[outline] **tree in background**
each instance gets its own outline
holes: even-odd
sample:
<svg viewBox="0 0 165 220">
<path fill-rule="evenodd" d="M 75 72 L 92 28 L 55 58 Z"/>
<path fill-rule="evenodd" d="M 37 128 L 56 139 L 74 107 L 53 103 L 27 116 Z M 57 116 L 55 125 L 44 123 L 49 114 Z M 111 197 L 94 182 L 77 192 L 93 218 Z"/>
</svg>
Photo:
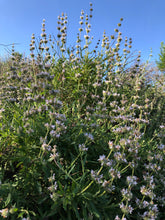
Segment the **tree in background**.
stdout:
<svg viewBox="0 0 165 220">
<path fill-rule="evenodd" d="M 160 71 L 165 74 L 165 45 L 162 41 L 161 44 L 161 45 L 159 57 L 159 61 L 156 61 L 157 66 Z"/>
</svg>

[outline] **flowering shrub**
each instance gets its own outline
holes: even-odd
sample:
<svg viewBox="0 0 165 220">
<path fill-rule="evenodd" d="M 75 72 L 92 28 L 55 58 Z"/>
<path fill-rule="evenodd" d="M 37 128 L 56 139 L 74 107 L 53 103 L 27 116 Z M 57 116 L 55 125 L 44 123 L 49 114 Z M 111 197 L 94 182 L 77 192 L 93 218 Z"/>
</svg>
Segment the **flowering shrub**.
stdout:
<svg viewBox="0 0 165 220">
<path fill-rule="evenodd" d="M 119 30 L 115 28 L 115 34 L 110 38 L 104 33 L 100 53 L 99 48 L 99 42 L 95 49 L 90 52 L 89 48 L 91 39 L 90 34 L 92 12 L 92 4 L 89 16 L 81 12 L 80 25 L 76 48 L 71 49 L 66 47 L 67 15 L 58 16 L 58 39 L 55 49 L 55 42 L 51 36 L 47 37 L 44 20 L 42 26 L 42 32 L 38 47 L 35 47 L 36 40 L 33 34 L 30 47 L 32 59 L 25 59 L 15 53 L 13 47 L 12 60 L 1 73 L 0 104 L 0 214 L 3 218 L 14 219 L 108 219 L 112 220 L 127 219 L 162 219 L 165 215 L 164 211 L 165 205 L 165 167 L 164 163 L 165 143 L 165 120 L 164 115 L 165 95 L 164 84 L 159 81 L 162 76 L 158 76 L 156 81 L 147 80 L 149 75 L 145 64 L 140 62 L 140 54 L 132 61 L 130 51 L 132 40 L 125 38 L 124 44 L 122 34 Z M 84 23 L 86 29 L 84 47 L 81 37 Z"/>
</svg>

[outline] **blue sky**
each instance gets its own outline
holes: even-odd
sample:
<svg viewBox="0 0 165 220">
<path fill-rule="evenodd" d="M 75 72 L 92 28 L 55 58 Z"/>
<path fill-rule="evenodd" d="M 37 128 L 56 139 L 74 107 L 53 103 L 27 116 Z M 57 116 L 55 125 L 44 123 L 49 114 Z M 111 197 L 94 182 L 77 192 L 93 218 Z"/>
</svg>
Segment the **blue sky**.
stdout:
<svg viewBox="0 0 165 220">
<path fill-rule="evenodd" d="M 37 38 L 41 33 L 41 28 L 42 20 L 46 18 L 46 30 L 47 34 L 54 34 L 56 37 L 57 31 L 57 16 L 63 12 L 68 14 L 68 46 L 75 43 L 79 25 L 81 9 L 83 9 L 85 13 L 89 13 L 89 3 L 93 2 L 93 17 L 91 22 L 92 26 L 91 35 L 95 36 L 92 45 L 95 45 L 98 39 L 102 39 L 104 29 L 108 35 L 114 34 L 114 30 L 122 17 L 124 18 L 120 30 L 123 34 L 123 36 L 131 37 L 133 41 L 132 47 L 132 51 L 136 50 L 141 52 L 143 60 L 148 60 L 151 49 L 152 47 L 153 55 L 152 60 L 158 59 L 158 54 L 160 50 L 160 43 L 165 40 L 165 0 L 90 0 L 16 0 L 0 0 L 0 44 L 4 44 L 19 43 L 16 47 L 16 50 L 20 52 L 25 52 L 26 56 L 29 52 L 29 45 L 32 33 L 34 33 Z M 3 56 L 7 53 L 4 47 L 0 45 L 0 55 Z"/>
</svg>

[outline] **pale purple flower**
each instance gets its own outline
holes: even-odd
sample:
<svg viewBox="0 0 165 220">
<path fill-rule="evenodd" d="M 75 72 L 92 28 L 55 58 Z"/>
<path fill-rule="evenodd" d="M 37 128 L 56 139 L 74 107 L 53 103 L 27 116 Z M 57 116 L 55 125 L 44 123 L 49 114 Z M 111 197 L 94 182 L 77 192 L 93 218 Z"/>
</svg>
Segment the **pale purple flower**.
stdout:
<svg viewBox="0 0 165 220">
<path fill-rule="evenodd" d="M 93 135 L 89 133 L 85 133 L 84 136 L 88 137 L 90 140 L 94 140 L 94 139 Z"/>
<path fill-rule="evenodd" d="M 88 151 L 88 148 L 85 147 L 85 144 L 79 144 L 79 147 L 80 151 L 85 152 L 83 151 Z"/>
</svg>

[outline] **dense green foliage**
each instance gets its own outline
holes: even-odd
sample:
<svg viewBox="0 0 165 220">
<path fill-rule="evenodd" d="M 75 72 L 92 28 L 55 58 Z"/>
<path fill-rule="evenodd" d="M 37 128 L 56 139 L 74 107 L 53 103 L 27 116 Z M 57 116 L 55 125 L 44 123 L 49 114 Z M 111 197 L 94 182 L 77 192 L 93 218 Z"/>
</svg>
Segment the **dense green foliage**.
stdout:
<svg viewBox="0 0 165 220">
<path fill-rule="evenodd" d="M 161 43 L 160 53 L 159 56 L 159 60 L 156 62 L 159 69 L 159 70 L 165 74 L 165 45 L 162 41 Z"/>
<path fill-rule="evenodd" d="M 90 25 L 87 15 L 85 19 L 86 30 L 84 47 L 81 37 L 84 13 L 82 10 L 79 33 L 76 47 L 67 49 L 66 44 L 66 31 L 67 17 L 62 14 L 58 22 L 58 34 L 57 49 L 51 36 L 47 37 L 45 30 L 45 21 L 43 21 L 41 38 L 37 48 L 35 36 L 32 34 L 31 47 L 31 59 L 25 59 L 13 50 L 11 59 L 1 64 L 0 81 L 0 214 L 3 218 L 28 220 L 78 219 L 121 220 L 128 219 L 163 219 L 165 215 L 165 166 L 164 162 L 165 144 L 165 96 L 164 75 L 158 75 L 154 76 L 152 71 L 148 69 L 147 64 L 141 63 L 139 54 L 135 59 L 130 52 L 132 40 L 127 38 L 123 40 L 121 32 L 117 28 L 110 38 L 104 33 L 100 51 L 98 44 L 94 50 L 90 51 Z M 93 17 L 90 12 L 89 18 Z"/>
</svg>

